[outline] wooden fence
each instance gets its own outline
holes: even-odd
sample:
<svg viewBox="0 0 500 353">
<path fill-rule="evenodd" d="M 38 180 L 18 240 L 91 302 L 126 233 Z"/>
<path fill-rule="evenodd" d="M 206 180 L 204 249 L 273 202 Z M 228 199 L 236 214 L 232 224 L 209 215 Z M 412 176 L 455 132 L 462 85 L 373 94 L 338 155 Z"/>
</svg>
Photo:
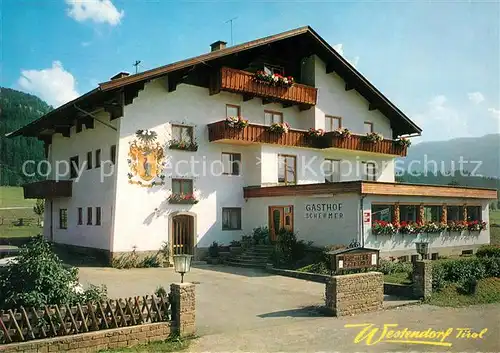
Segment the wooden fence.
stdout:
<svg viewBox="0 0 500 353">
<path fill-rule="evenodd" d="M 0 310 L 0 344 L 26 341 L 51 337 L 65 336 L 92 331 L 126 327 L 149 323 L 163 322 L 171 320 L 170 302 L 167 296 L 157 297 L 153 295 L 125 299 L 109 300 L 95 303 L 79 304 L 75 306 L 63 305 L 46 306 L 44 309 L 24 308 L 13 310 Z"/>
</svg>

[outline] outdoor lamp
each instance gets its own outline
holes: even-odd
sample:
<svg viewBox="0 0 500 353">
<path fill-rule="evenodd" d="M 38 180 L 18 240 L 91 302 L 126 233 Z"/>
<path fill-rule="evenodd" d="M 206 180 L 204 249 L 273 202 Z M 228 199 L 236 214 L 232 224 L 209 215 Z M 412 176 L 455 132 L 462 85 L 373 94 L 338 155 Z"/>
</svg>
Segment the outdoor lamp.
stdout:
<svg viewBox="0 0 500 353">
<path fill-rule="evenodd" d="M 181 255 L 175 255 L 173 256 L 174 264 L 174 268 L 176 272 L 181 274 L 181 283 L 183 283 L 183 280 L 184 274 L 190 271 L 191 264 L 193 255 L 183 254 Z"/>
<path fill-rule="evenodd" d="M 417 242 L 415 243 L 416 247 L 416 250 L 419 255 L 421 255 L 421 259 L 423 260 L 425 255 L 428 253 L 428 247 L 429 243 L 427 242 Z"/>
</svg>

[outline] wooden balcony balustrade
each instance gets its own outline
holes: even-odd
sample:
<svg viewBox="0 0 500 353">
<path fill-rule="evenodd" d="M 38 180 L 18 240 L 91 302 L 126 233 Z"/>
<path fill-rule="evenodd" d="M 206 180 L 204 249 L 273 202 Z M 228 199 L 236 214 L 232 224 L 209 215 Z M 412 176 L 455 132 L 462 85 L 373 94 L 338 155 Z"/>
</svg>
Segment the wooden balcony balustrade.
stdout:
<svg viewBox="0 0 500 353">
<path fill-rule="evenodd" d="M 218 141 L 239 144 L 264 143 L 295 147 L 315 148 L 319 149 L 338 148 L 391 155 L 406 156 L 407 148 L 396 144 L 393 140 L 385 139 L 382 141 L 374 143 L 363 141 L 362 136 L 353 134 L 350 138 L 344 139 L 340 137 L 333 136 L 333 133 L 327 133 L 322 137 L 317 138 L 309 136 L 308 131 L 290 129 L 287 133 L 279 134 L 268 131 L 268 126 L 250 124 L 245 128 L 240 129 L 231 127 L 226 124 L 225 119 L 208 125 L 209 137 L 210 142 Z"/>
<path fill-rule="evenodd" d="M 295 83 L 290 87 L 284 87 L 274 86 L 255 81 L 253 73 L 226 67 L 223 66 L 211 82 L 210 93 L 214 94 L 218 93 L 222 90 L 231 92 L 244 94 L 248 98 L 258 97 L 274 101 L 280 102 L 284 104 L 297 104 L 304 108 L 308 108 L 316 104 L 317 96 L 317 88 L 301 84 Z"/>
<path fill-rule="evenodd" d="M 52 180 L 44 180 L 23 185 L 25 199 L 42 199 L 60 197 L 72 197 L 72 180 L 62 180 L 58 181 Z"/>
</svg>

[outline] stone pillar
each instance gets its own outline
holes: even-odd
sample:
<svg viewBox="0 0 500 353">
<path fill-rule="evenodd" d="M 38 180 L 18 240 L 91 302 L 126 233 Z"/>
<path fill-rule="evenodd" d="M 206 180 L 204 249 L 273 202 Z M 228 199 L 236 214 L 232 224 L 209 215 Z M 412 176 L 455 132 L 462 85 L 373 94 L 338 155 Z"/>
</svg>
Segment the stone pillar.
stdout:
<svg viewBox="0 0 500 353">
<path fill-rule="evenodd" d="M 418 207 L 417 218 L 417 222 L 419 223 L 423 223 L 424 221 L 425 216 L 424 205 L 422 204 L 421 203 Z"/>
<path fill-rule="evenodd" d="M 170 288 L 171 292 L 172 318 L 175 322 L 177 332 L 180 337 L 185 337 L 195 335 L 195 285 L 191 283 L 172 283 Z"/>
<path fill-rule="evenodd" d="M 447 223 L 447 206 L 445 203 L 443 206 L 442 204 L 441 213 L 440 222 L 443 223 Z"/>
<path fill-rule="evenodd" d="M 418 299 L 424 299 L 430 297 L 432 293 L 432 262 L 428 260 L 420 260 L 413 263 L 413 290 L 414 296 Z"/>
<path fill-rule="evenodd" d="M 400 224 L 400 207 L 399 203 L 397 203 L 394 205 L 393 212 L 393 218 L 392 223 L 395 224 Z"/>
</svg>

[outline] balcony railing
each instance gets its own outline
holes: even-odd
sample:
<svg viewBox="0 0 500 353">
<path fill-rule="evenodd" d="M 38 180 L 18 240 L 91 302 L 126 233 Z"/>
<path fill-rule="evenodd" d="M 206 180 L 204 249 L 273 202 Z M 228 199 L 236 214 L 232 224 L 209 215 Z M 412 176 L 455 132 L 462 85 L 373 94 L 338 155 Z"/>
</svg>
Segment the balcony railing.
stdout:
<svg viewBox="0 0 500 353">
<path fill-rule="evenodd" d="M 284 146 L 322 149 L 331 148 L 338 148 L 393 155 L 402 156 L 406 156 L 407 148 L 398 145 L 392 140 L 386 139 L 376 143 L 364 142 L 361 135 L 352 135 L 347 139 L 336 137 L 331 133 L 327 133 L 322 137 L 318 138 L 310 137 L 307 131 L 290 129 L 287 133 L 280 134 L 268 131 L 268 126 L 250 124 L 244 128 L 240 129 L 231 127 L 227 125 L 225 119 L 208 125 L 209 137 L 210 142 L 218 141 L 239 144 L 250 144 L 255 143 L 276 144 Z"/>
<path fill-rule="evenodd" d="M 304 105 L 305 106 L 312 106 L 316 104 L 317 96 L 317 88 L 301 84 L 295 83 L 290 87 L 281 87 L 273 86 L 255 81 L 252 73 L 226 67 L 220 69 L 220 75 L 217 75 L 211 85 L 211 94 L 217 93 L 221 90 L 232 92 L 245 94 L 249 97 L 258 97 L 283 103 Z"/>
<path fill-rule="evenodd" d="M 25 199 L 30 199 L 37 198 L 42 199 L 60 197 L 72 197 L 72 180 L 62 180 L 58 181 L 52 180 L 44 180 L 23 185 Z"/>
</svg>

